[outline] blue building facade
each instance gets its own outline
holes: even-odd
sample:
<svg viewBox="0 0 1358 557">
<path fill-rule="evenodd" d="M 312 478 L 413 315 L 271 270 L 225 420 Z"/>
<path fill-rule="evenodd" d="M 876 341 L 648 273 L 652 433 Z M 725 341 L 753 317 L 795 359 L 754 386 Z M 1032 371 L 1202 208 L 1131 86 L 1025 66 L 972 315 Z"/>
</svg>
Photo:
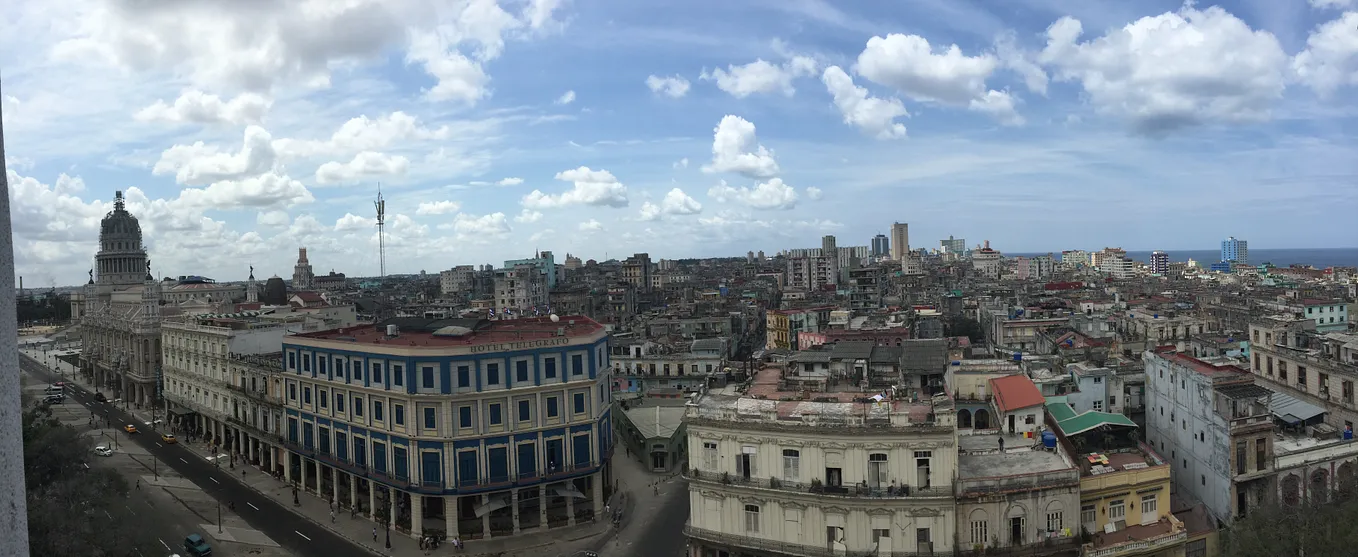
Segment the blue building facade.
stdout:
<svg viewBox="0 0 1358 557">
<path fill-rule="evenodd" d="M 284 345 L 284 444 L 289 451 L 286 474 L 325 497 L 327 490 L 337 501 L 369 510 L 386 506 L 413 536 L 440 530 L 447 536 L 491 537 L 572 525 L 601 512 L 612 480 L 609 464 L 613 443 L 607 333 L 596 323 L 574 316 L 588 331 L 572 335 L 544 320 L 546 332 L 506 342 L 504 329 L 520 331 L 535 320 L 479 323 L 461 334 L 465 342 L 451 343 L 433 331 L 403 331 L 391 337 L 380 328 L 350 337 L 344 333 L 287 336 Z M 435 324 L 468 320 L 427 320 Z"/>
<path fill-rule="evenodd" d="M 547 286 L 549 290 L 555 288 L 557 282 L 554 254 L 550 251 L 542 251 L 537 253 L 537 257 L 532 258 L 504 261 L 503 267 L 509 269 L 513 268 L 520 265 L 531 265 L 539 268 L 542 273 L 546 275 Z"/>
<path fill-rule="evenodd" d="M 1231 237 L 1222 241 L 1221 248 L 1221 261 L 1225 262 L 1229 262 L 1241 265 L 1248 265 L 1248 245 L 1247 241 Z"/>
</svg>

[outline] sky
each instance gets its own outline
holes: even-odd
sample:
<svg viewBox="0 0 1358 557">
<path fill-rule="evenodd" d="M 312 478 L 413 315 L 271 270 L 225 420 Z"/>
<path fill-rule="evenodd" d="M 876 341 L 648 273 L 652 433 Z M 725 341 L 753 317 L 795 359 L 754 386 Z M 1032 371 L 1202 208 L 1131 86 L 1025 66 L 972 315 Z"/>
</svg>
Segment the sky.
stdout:
<svg viewBox="0 0 1358 557">
<path fill-rule="evenodd" d="M 950 235 L 1015 253 L 1073 249 L 1214 249 L 1227 235 L 1247 239 L 1255 249 L 1358 246 L 1358 143 L 1354 142 L 1358 80 L 1358 0 L 1241 0 L 1216 4 L 1149 0 L 867 0 L 626 1 L 612 0 L 180 0 L 10 0 L 0 17 L 0 87 L 17 272 L 31 288 L 83 283 L 97 248 L 98 224 L 120 189 L 140 222 L 156 275 L 243 280 L 252 264 L 258 277 L 289 276 L 301 246 L 317 271 L 372 277 L 380 272 L 374 202 L 380 188 L 386 204 L 387 273 L 411 273 L 530 257 L 539 249 L 601 261 L 647 251 L 653 259 L 724 256 L 816 246 L 831 233 L 841 246 L 865 245 L 896 222 L 910 223 L 911 248 L 933 247 Z"/>
</svg>

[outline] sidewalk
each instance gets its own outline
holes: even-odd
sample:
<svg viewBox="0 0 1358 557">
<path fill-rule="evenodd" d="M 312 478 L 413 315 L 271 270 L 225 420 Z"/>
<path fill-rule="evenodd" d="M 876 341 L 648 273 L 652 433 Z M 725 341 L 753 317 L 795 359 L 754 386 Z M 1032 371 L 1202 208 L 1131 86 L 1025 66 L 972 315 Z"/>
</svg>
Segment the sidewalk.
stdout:
<svg viewBox="0 0 1358 557">
<path fill-rule="evenodd" d="M 620 557 L 625 555 L 658 554 L 662 548 L 657 548 L 653 551 L 637 551 L 633 548 L 644 547 L 648 540 L 644 539 L 650 525 L 657 518 L 659 508 L 670 502 L 675 497 L 688 497 L 687 485 L 678 472 L 670 474 L 656 474 L 646 469 L 642 462 L 627 455 L 626 451 L 616 450 L 612 461 L 614 476 L 618 481 L 620 493 L 624 493 L 626 498 L 624 518 L 619 531 L 609 538 L 607 542 L 595 550 L 605 557 Z M 675 528 L 683 528 L 681 523 Z"/>
<path fill-rule="evenodd" d="M 235 479 L 302 517 L 334 532 L 374 555 L 397 557 L 447 554 L 472 557 L 569 557 L 578 551 L 599 551 L 606 541 L 617 538 L 611 523 L 607 519 L 566 529 L 485 540 L 465 540 L 465 550 L 457 553 L 447 541 L 436 550 L 428 551 L 419 549 L 418 541 L 399 531 L 391 531 L 391 550 L 385 547 L 386 533 L 381 525 L 362 515 L 351 518 L 347 511 L 337 510 L 331 523 L 328 501 L 304 491 L 299 496 L 299 506 L 293 506 L 291 485 L 254 467 L 239 466 L 234 469 L 222 467 L 231 473 Z M 645 488 L 630 490 L 639 496 L 653 497 L 649 482 L 639 463 L 626 458 L 614 456 L 614 464 L 621 491 L 628 490 L 632 484 Z M 44 356 L 41 350 L 21 349 L 22 353 L 65 375 L 65 379 L 93 391 L 93 387 L 84 380 L 73 366 Z M 627 497 L 621 530 L 638 531 L 644 529 L 639 526 L 629 528 L 633 513 L 632 497 Z M 185 444 L 194 454 L 207 461 L 212 455 L 204 443 Z M 152 421 L 149 410 L 126 408 L 139 422 L 139 427 Z"/>
</svg>

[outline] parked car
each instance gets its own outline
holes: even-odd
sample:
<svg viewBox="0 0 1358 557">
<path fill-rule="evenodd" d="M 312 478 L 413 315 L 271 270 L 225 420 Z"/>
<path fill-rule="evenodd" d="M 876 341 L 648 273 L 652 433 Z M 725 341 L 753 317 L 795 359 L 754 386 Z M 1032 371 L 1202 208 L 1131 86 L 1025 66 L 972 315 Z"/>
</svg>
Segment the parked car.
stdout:
<svg viewBox="0 0 1358 557">
<path fill-rule="evenodd" d="M 53 395 L 48 395 L 43 398 L 42 402 L 49 405 L 54 404 L 61 404 L 64 400 L 64 395 L 58 394 L 51 394 Z"/>
<path fill-rule="evenodd" d="M 98 402 L 102 403 L 107 401 L 106 397 L 105 396 L 102 392 L 96 392 L 95 395 L 95 400 Z"/>
<path fill-rule="evenodd" d="M 212 550 L 210 546 L 201 535 L 195 533 L 187 536 L 184 540 L 183 544 L 187 553 L 195 557 L 206 557 L 212 554 Z"/>
<path fill-rule="evenodd" d="M 138 432 L 136 426 L 132 424 L 126 424 L 123 429 L 130 434 L 134 434 Z"/>
<path fill-rule="evenodd" d="M 175 436 L 171 434 L 162 434 L 161 437 L 163 443 L 168 444 L 174 444 L 178 442 Z"/>
<path fill-rule="evenodd" d="M 108 457 L 113 455 L 113 450 L 107 446 L 103 445 L 99 445 L 94 448 L 94 453 L 98 456 L 104 457 Z"/>
</svg>

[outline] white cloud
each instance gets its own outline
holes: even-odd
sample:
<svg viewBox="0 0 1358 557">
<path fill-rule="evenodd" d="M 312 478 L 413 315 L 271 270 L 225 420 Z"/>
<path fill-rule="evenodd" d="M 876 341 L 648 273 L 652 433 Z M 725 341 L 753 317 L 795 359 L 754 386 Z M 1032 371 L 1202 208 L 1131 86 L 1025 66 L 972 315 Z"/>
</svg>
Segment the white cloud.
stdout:
<svg viewBox="0 0 1358 557">
<path fill-rule="evenodd" d="M 683 169 L 688 167 L 689 163 L 689 159 L 685 157 L 676 162 L 672 165 L 674 169 Z"/>
<path fill-rule="evenodd" d="M 520 185 L 525 181 L 521 178 L 515 177 L 508 177 L 502 179 L 496 183 L 496 185 L 504 187 Z"/>
<path fill-rule="evenodd" d="M 546 229 L 533 233 L 529 238 L 529 242 L 537 242 L 547 238 L 553 237 L 555 235 L 555 231 L 552 229 Z"/>
<path fill-rule="evenodd" d="M 175 203 L 180 206 L 192 206 L 199 210 L 214 209 L 224 210 L 237 209 L 257 209 L 278 206 L 290 206 L 314 202 L 315 198 L 307 188 L 300 182 L 287 176 L 273 172 L 236 179 L 228 179 L 215 182 L 202 189 L 191 188 L 182 190 Z"/>
<path fill-rule="evenodd" d="M 1323 24 L 1314 30 L 1307 39 L 1307 47 L 1292 60 L 1292 69 L 1296 78 L 1316 91 L 1319 96 L 1327 98 L 1340 87 L 1358 85 L 1358 12 L 1347 12 L 1337 19 Z"/>
<path fill-rule="evenodd" d="M 351 213 L 347 213 L 339 218 L 333 228 L 337 232 L 365 230 L 376 226 L 376 219 L 355 215 Z"/>
<path fill-rule="evenodd" d="M 955 106 L 966 106 L 970 101 L 984 94 L 986 80 L 996 68 L 998 62 L 993 55 L 986 53 L 975 56 L 965 56 L 957 45 L 950 45 L 937 53 L 926 38 L 915 35 L 891 34 L 885 37 L 876 36 L 870 39 L 858 57 L 856 72 L 872 81 L 895 88 L 916 101 L 933 102 Z"/>
<path fill-rule="evenodd" d="M 796 94 L 792 83 L 794 79 L 814 75 L 817 69 L 817 63 L 811 58 L 803 56 L 795 56 L 782 65 L 774 64 L 761 59 L 740 66 L 730 65 L 727 70 L 717 68 L 710 71 L 705 70 L 700 74 L 701 79 L 716 82 L 718 88 L 737 98 L 744 98 L 754 94 L 780 92 L 788 97 Z"/>
<path fill-rule="evenodd" d="M 779 167 L 774 159 L 773 152 L 758 143 L 754 124 L 738 116 L 726 114 L 714 130 L 713 150 L 713 158 L 710 164 L 704 166 L 703 171 L 708 173 L 725 172 L 735 172 L 751 178 L 769 178 L 779 174 Z"/>
<path fill-rule="evenodd" d="M 1048 88 L 1049 78 L 1047 74 L 1029 55 L 1017 46 L 1015 34 L 1011 31 L 1000 36 L 995 42 L 996 55 L 1002 67 L 1006 68 L 1020 75 L 1029 91 L 1045 96 Z"/>
<path fill-rule="evenodd" d="M 214 146 L 209 146 L 200 141 L 190 145 L 176 145 L 164 151 L 152 170 L 155 175 L 174 174 L 177 182 L 187 185 L 198 185 L 259 175 L 272 170 L 275 166 L 277 158 L 270 133 L 258 126 L 248 126 L 245 131 L 241 150 L 236 153 L 227 153 Z"/>
<path fill-rule="evenodd" d="M 1309 4 L 1316 9 L 1345 9 L 1355 7 L 1358 3 L 1354 0 L 1308 0 Z"/>
<path fill-rule="evenodd" d="M 466 213 L 458 213 L 450 224 L 440 226 L 444 228 L 451 228 L 459 240 L 468 241 L 485 241 L 503 238 L 512 231 L 505 214 L 501 212 L 497 212 L 480 216 Z"/>
<path fill-rule="evenodd" d="M 543 213 L 526 209 L 522 209 L 520 214 L 514 217 L 514 221 L 522 223 L 534 223 L 542 219 Z"/>
<path fill-rule="evenodd" d="M 661 77 L 654 75 L 650 75 L 646 80 L 646 84 L 653 93 L 658 94 L 672 98 L 680 98 L 686 95 L 690 88 L 690 84 L 688 80 L 680 76 Z"/>
<path fill-rule="evenodd" d="M 446 201 L 423 202 L 418 205 L 416 212 L 417 215 L 443 215 L 458 212 L 461 208 L 461 203 L 454 201 Z"/>
<path fill-rule="evenodd" d="M 813 186 L 805 188 L 806 192 L 807 198 L 814 201 L 819 200 L 823 197 L 823 191 L 819 188 Z"/>
<path fill-rule="evenodd" d="M 388 155 L 381 153 L 369 151 L 357 153 L 347 164 L 333 161 L 322 164 L 315 172 L 316 181 L 320 184 L 331 184 L 352 183 L 361 179 L 404 175 L 409 167 L 409 161 L 406 157 L 398 155 Z"/>
<path fill-rule="evenodd" d="M 570 104 L 576 100 L 576 93 L 572 90 L 568 90 L 555 100 L 553 104 L 562 105 L 566 105 Z"/>
<path fill-rule="evenodd" d="M 578 229 L 585 232 L 596 232 L 603 231 L 605 228 L 603 224 L 594 219 L 589 219 L 589 220 L 582 222 L 578 225 Z"/>
<path fill-rule="evenodd" d="M 402 142 L 430 142 L 448 140 L 453 134 L 447 125 L 431 129 L 421 125 L 417 118 L 400 111 L 396 111 L 373 119 L 363 115 L 348 120 L 326 140 L 305 140 L 282 138 L 274 143 L 279 154 L 290 157 L 339 156 L 354 154 L 363 151 L 378 151 Z"/>
<path fill-rule="evenodd" d="M 628 206 L 627 187 L 606 170 L 593 170 L 587 167 L 581 167 L 560 172 L 554 177 L 558 180 L 572 182 L 574 188 L 560 194 L 551 195 L 535 190 L 522 198 L 522 205 L 529 209 L 546 209 L 577 205 L 602 206 L 619 208 Z"/>
<path fill-rule="evenodd" d="M 1015 110 L 1014 98 L 1006 91 L 989 90 L 982 98 L 972 100 L 968 106 L 972 110 L 988 114 L 1003 124 L 1013 126 L 1022 125 L 1025 121 Z"/>
<path fill-rule="evenodd" d="M 1047 29 L 1047 44 L 1041 55 L 1043 63 L 1055 68 L 1057 80 L 1079 82 L 1095 109 L 1126 117 L 1139 131 L 1157 133 L 1198 123 L 1253 121 L 1268 117 L 1271 103 L 1281 97 L 1285 86 L 1285 70 L 1288 59 L 1277 39 L 1266 31 L 1251 29 L 1247 24 L 1219 7 L 1196 10 L 1190 3 L 1177 12 L 1145 17 L 1088 42 L 1077 42 L 1084 30 L 1080 21 L 1064 16 Z"/>
<path fill-rule="evenodd" d="M 641 207 L 639 213 L 639 219 L 643 221 L 654 221 L 659 220 L 662 216 L 662 212 L 660 207 L 650 202 L 644 202 Z"/>
<path fill-rule="evenodd" d="M 682 189 L 675 187 L 668 192 L 659 204 L 644 202 L 640 210 L 640 221 L 652 221 L 659 220 L 665 215 L 689 215 L 701 213 L 703 205 L 688 195 Z"/>
<path fill-rule="evenodd" d="M 752 188 L 730 186 L 724 181 L 708 190 L 708 196 L 722 203 L 733 202 L 741 203 L 755 209 L 777 210 L 787 210 L 795 207 L 800 198 L 794 188 L 786 184 L 779 178 L 773 178 L 765 182 L 759 183 Z"/>
<path fill-rule="evenodd" d="M 280 228 L 287 227 L 291 222 L 291 218 L 286 211 L 280 210 L 275 210 L 271 211 L 262 211 L 257 214 L 256 223 L 260 226 L 268 228 Z"/>
<path fill-rule="evenodd" d="M 261 95 L 250 93 L 243 93 L 228 101 L 224 101 L 216 95 L 207 94 L 199 90 L 194 89 L 183 92 L 171 105 L 160 99 L 153 104 L 138 111 L 134 116 L 139 121 L 161 121 L 181 123 L 214 124 L 218 123 L 241 124 L 259 124 L 272 103 Z"/>
<path fill-rule="evenodd" d="M 857 127 L 862 131 L 879 139 L 892 139 L 905 137 L 906 129 L 904 125 L 893 121 L 898 117 L 909 115 L 900 100 L 871 97 L 866 89 L 855 85 L 851 77 L 837 66 L 830 66 L 823 72 L 822 79 L 833 98 L 835 104 L 843 116 L 844 123 Z"/>
</svg>

